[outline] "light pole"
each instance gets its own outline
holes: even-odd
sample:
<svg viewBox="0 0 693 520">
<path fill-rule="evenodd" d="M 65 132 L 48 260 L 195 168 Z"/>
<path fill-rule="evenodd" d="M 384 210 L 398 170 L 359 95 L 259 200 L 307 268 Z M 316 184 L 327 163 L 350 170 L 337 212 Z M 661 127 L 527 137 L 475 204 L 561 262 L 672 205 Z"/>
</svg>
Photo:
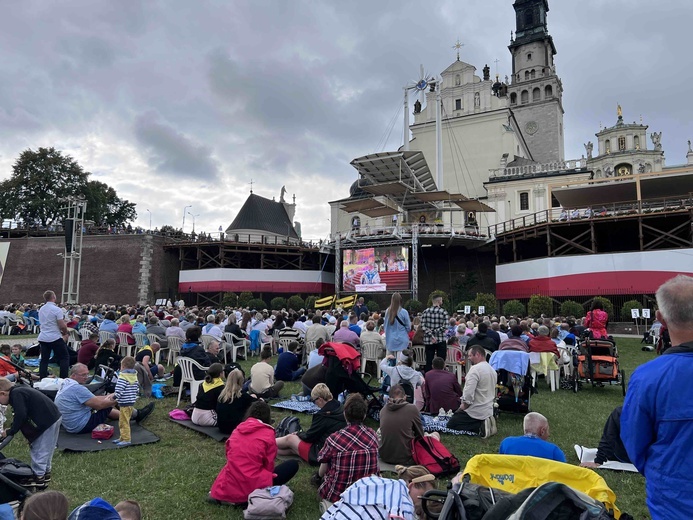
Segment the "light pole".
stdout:
<svg viewBox="0 0 693 520">
<path fill-rule="evenodd" d="M 152 218 L 152 212 L 148 209 L 145 210 L 149 213 L 149 230 L 151 234 Z"/>
<path fill-rule="evenodd" d="M 200 214 L 193 214 L 189 212 L 187 213 L 192 217 L 193 221 L 193 225 L 192 232 L 193 234 L 195 231 L 195 218 L 198 216 L 200 216 Z"/>
<path fill-rule="evenodd" d="M 192 208 L 192 205 L 186 205 L 184 208 L 183 217 L 182 230 L 181 230 L 184 234 L 185 218 L 186 212 L 188 208 Z"/>
</svg>

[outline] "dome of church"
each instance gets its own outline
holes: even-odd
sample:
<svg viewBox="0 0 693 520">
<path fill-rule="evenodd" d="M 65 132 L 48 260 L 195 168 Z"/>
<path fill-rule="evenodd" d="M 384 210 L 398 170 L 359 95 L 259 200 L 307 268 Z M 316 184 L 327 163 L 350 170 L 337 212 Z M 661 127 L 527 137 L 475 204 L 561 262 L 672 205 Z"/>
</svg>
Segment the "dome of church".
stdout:
<svg viewBox="0 0 693 520">
<path fill-rule="evenodd" d="M 350 190 L 350 198 L 364 198 L 370 196 L 370 194 L 364 191 L 361 186 L 371 185 L 371 182 L 365 179 L 357 179 L 350 187 L 349 192 Z"/>
</svg>

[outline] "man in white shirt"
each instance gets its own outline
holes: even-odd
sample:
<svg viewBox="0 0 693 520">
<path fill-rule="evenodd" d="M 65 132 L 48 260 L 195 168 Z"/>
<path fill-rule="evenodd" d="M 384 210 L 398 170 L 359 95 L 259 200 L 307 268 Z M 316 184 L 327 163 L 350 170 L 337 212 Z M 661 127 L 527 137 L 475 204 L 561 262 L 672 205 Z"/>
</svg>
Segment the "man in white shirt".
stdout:
<svg viewBox="0 0 693 520">
<path fill-rule="evenodd" d="M 461 406 L 448 421 L 447 427 L 454 430 L 465 431 L 471 434 L 476 434 L 485 438 L 495 434 L 495 420 L 493 416 L 493 408 L 496 392 L 497 375 L 495 370 L 487 363 L 485 350 L 480 345 L 473 345 L 468 352 L 468 360 L 473 365 L 466 374 Z"/>
<path fill-rule="evenodd" d="M 60 378 L 64 379 L 68 377 L 69 365 L 69 358 L 68 347 L 66 342 L 68 338 L 68 330 L 64 318 L 64 311 L 55 304 L 56 299 L 56 295 L 53 291 L 47 290 L 43 295 L 45 303 L 39 311 L 39 321 L 41 325 L 38 339 L 40 346 L 41 359 L 39 369 L 39 377 L 42 379 L 48 376 L 48 364 L 52 353 L 60 367 Z"/>
</svg>

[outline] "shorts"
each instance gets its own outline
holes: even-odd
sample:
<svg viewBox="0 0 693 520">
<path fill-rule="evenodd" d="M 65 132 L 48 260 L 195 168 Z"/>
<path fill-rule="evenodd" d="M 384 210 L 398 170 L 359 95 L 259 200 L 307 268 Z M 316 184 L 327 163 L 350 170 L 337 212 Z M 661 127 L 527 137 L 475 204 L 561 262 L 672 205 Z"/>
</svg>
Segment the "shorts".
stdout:
<svg viewBox="0 0 693 520">
<path fill-rule="evenodd" d="M 303 460 L 307 462 L 309 461 L 309 455 L 312 444 L 304 441 L 300 441 L 298 447 L 298 451 L 299 457 Z"/>
<path fill-rule="evenodd" d="M 92 432 L 96 426 L 103 423 L 107 420 L 110 413 L 112 409 L 112 407 L 93 412 L 89 419 L 89 420 L 83 429 L 79 432 L 80 434 Z"/>
</svg>

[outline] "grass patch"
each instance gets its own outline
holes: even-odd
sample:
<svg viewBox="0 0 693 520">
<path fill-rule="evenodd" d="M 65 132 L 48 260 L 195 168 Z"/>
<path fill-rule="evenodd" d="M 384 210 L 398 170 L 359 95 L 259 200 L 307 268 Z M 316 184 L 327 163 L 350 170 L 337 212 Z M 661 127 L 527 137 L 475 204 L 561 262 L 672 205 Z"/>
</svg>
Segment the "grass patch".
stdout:
<svg viewBox="0 0 693 520">
<path fill-rule="evenodd" d="M 54 457 L 52 489 L 66 493 L 72 508 L 99 495 L 113 504 L 124 499 L 135 499 L 141 504 L 146 519 L 152 520 L 176 518 L 243 519 L 242 510 L 206 504 L 205 499 L 214 479 L 225 462 L 224 445 L 169 421 L 168 413 L 175 405 L 174 397 L 156 401 L 156 409 L 144 425 L 162 438 L 159 443 L 140 447 L 81 454 L 63 454 L 57 450 Z M 623 402 L 621 388 L 616 386 L 597 388 L 585 385 L 578 394 L 561 389 L 551 394 L 546 381 L 539 380 L 539 393 L 532 397 L 532 409 L 546 415 L 551 425 L 551 440 L 563 450 L 571 464 L 578 464 L 573 448 L 574 443 L 597 447 L 606 418 L 612 409 Z M 503 438 L 522 433 L 522 416 L 502 414 L 498 422 L 498 435 L 488 440 L 443 435 L 443 442 L 460 460 L 463 466 L 470 457 L 479 453 L 496 453 Z M 638 474 L 604 471 L 600 473 L 616 494 L 618 507 L 638 519 L 649 518 L 645 502 L 644 478 Z M 314 469 L 302 463 L 300 473 L 288 484 L 294 493 L 294 504 L 287 515 L 289 519 L 318 518 L 318 494 L 309 481 Z M 640 351 L 639 339 L 619 339 L 621 365 L 628 379 L 637 366 L 653 358 L 654 353 Z M 29 462 L 28 445 L 20 434 L 5 450 L 4 455 Z M 300 383 L 286 384 L 283 395 L 300 392 Z M 272 408 L 275 424 L 288 413 Z M 298 414 L 304 429 L 310 425 L 310 416 Z M 242 363 L 247 374 L 253 362 L 247 361 Z M 376 428 L 377 424 L 371 420 L 369 425 Z M 147 401 L 142 399 L 138 407 Z"/>
</svg>

